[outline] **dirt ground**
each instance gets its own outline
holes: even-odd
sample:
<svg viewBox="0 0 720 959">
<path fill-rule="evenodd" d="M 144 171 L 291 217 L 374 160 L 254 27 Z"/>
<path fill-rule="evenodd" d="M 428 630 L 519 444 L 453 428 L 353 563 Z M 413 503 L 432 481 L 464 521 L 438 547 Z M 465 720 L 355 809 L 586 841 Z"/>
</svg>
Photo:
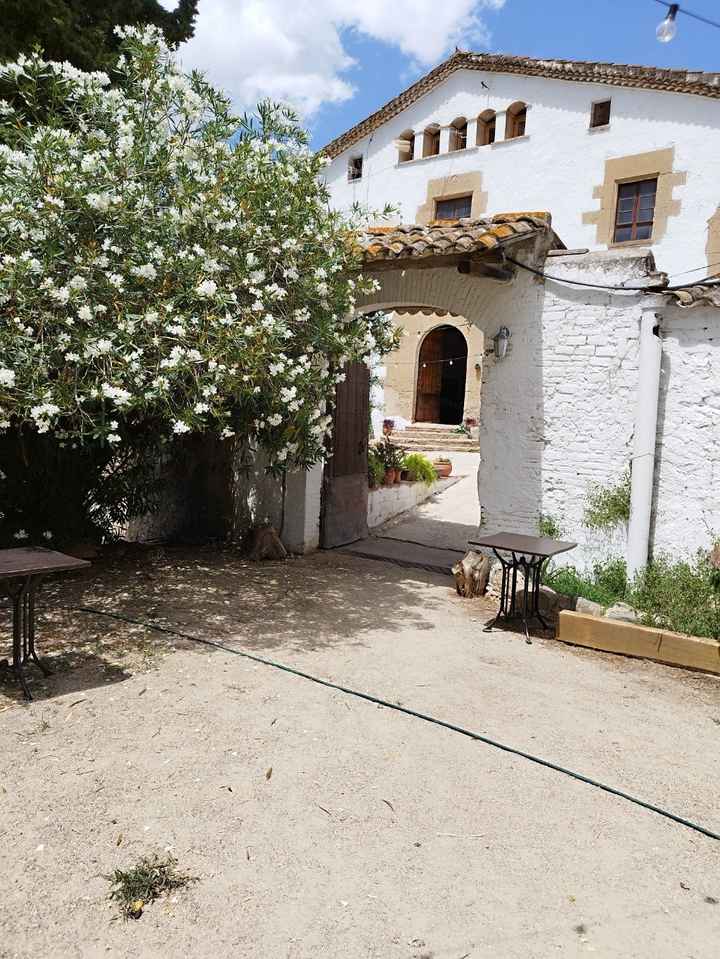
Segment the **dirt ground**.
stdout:
<svg viewBox="0 0 720 959">
<path fill-rule="evenodd" d="M 40 619 L 40 643 L 57 672 L 42 686 L 31 668 L 36 701 L 24 706 L 10 683 L 0 686 L 0 957 L 267 957 L 271 959 L 524 959 L 583 956 L 694 959 L 717 957 L 720 938 L 720 843 L 582 783 L 441 728 L 222 651 L 166 637 L 129 624 L 45 606 Z M 322 554 L 281 564 L 250 566 L 229 551 L 156 550 L 119 556 L 46 588 L 43 603 L 97 606 L 236 646 L 464 726 L 595 777 L 720 831 L 720 682 L 711 677 L 536 640 L 530 647 L 515 632 L 481 632 L 490 607 L 456 598 L 450 580 L 340 554 Z M 149 906 L 139 921 L 122 921 L 108 901 L 108 873 L 168 848 L 197 883 Z"/>
</svg>

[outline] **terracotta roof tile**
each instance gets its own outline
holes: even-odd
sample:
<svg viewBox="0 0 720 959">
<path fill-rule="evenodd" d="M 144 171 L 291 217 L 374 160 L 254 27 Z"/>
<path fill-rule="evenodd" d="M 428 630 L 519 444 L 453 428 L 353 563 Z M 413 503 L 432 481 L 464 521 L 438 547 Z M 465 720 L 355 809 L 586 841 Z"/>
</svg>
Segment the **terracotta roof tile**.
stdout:
<svg viewBox="0 0 720 959">
<path fill-rule="evenodd" d="M 366 262 L 405 260 L 440 256 L 465 255 L 496 248 L 520 238 L 543 234 L 552 235 L 551 219 L 549 214 L 536 212 L 503 214 L 488 218 L 433 222 L 426 226 L 407 224 L 382 228 L 373 227 L 368 229 L 362 245 Z"/>
<path fill-rule="evenodd" d="M 544 77 L 575 82 L 585 82 L 696 95 L 720 99 L 720 73 L 587 61 L 540 59 L 500 54 L 487 54 L 458 51 L 419 80 L 372 114 L 326 145 L 322 151 L 331 157 L 337 156 L 357 141 L 400 113 L 408 106 L 426 94 L 457 70 L 463 69 L 493 73 L 504 73 Z"/>
<path fill-rule="evenodd" d="M 698 306 L 707 306 L 720 308 L 720 276 L 718 279 L 679 290 L 672 290 L 664 291 L 665 295 L 672 299 L 676 305 L 685 308 L 690 308 Z"/>
</svg>

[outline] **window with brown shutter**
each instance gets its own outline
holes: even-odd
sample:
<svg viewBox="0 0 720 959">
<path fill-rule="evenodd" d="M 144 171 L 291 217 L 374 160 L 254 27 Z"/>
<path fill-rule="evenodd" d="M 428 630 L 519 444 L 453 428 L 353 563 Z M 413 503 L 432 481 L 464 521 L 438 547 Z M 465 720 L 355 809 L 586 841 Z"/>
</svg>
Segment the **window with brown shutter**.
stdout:
<svg viewBox="0 0 720 959">
<path fill-rule="evenodd" d="M 634 182 L 622 183 L 618 185 L 617 203 L 613 241 L 618 243 L 636 240 L 651 240 L 657 187 L 657 177 Z"/>
<path fill-rule="evenodd" d="M 610 100 L 596 102 L 592 104 L 590 126 L 592 128 L 606 126 L 610 123 L 611 105 Z"/>
</svg>

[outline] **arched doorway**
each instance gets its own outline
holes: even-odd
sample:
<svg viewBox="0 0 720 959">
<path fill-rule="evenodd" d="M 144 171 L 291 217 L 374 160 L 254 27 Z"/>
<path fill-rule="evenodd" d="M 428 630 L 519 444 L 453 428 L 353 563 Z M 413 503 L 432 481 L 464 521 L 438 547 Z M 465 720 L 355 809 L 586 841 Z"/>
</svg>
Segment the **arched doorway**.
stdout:
<svg viewBox="0 0 720 959">
<path fill-rule="evenodd" d="M 418 366 L 415 412 L 415 421 L 445 424 L 460 424 L 463 418 L 468 350 L 466 339 L 460 331 L 453 326 L 443 325 L 429 332 L 421 344 Z"/>
</svg>

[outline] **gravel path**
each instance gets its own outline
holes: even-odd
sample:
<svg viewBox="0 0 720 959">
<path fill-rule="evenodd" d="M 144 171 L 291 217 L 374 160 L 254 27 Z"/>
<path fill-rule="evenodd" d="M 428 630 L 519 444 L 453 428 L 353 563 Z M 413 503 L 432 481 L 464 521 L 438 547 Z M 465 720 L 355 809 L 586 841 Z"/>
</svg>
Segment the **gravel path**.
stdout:
<svg viewBox="0 0 720 959">
<path fill-rule="evenodd" d="M 0 957 L 281 957 L 289 959 L 515 959 L 590 956 L 666 959 L 716 957 L 720 931 L 720 844 L 580 783 L 440 728 L 217 650 L 163 638 L 144 629 L 75 613 L 44 614 L 39 635 L 59 670 L 31 706 L 20 705 L 8 685 L 0 689 L 2 749 L 0 796 Z M 104 563 L 48 592 L 48 599 L 84 603 L 173 624 L 461 724 L 626 789 L 720 831 L 720 686 L 718 679 L 537 640 L 528 647 L 516 633 L 479 631 L 489 607 L 457 598 L 447 580 L 341 554 L 322 554 L 280 565 L 250 566 L 229 552 L 161 550 Z M 107 901 L 107 873 L 167 847 L 199 882 L 148 907 L 137 922 L 117 920 Z"/>
</svg>

